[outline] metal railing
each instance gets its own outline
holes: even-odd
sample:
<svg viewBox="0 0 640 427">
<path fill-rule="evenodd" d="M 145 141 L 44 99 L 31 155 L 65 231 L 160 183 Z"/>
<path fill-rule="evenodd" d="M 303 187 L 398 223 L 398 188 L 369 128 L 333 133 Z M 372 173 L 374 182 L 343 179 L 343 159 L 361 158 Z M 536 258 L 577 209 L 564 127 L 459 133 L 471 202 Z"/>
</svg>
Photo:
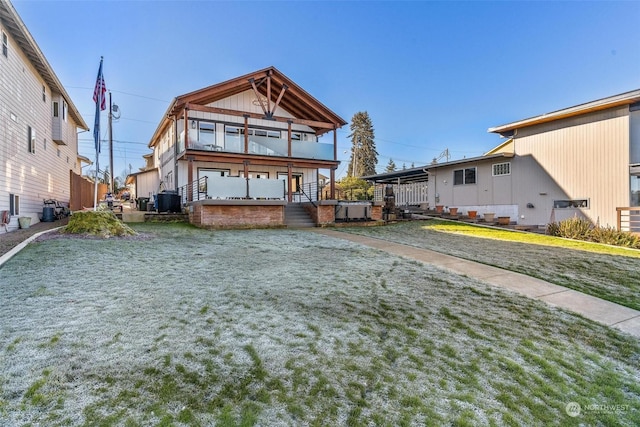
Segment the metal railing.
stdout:
<svg viewBox="0 0 640 427">
<path fill-rule="evenodd" d="M 184 185 L 178 188 L 178 193 L 180 196 L 182 206 L 185 206 L 189 200 L 188 196 L 191 192 L 192 197 L 191 200 L 201 200 L 206 198 L 207 188 L 207 181 L 209 177 L 205 176 L 201 178 L 190 183 Z"/>
<path fill-rule="evenodd" d="M 617 214 L 617 227 L 618 231 L 626 231 L 636 233 L 640 233 L 640 206 L 638 207 L 620 207 L 616 208 Z"/>
<path fill-rule="evenodd" d="M 318 182 L 309 182 L 311 183 L 306 183 L 298 187 L 298 192 L 302 195 L 315 207 L 318 207 L 315 203 L 318 199 Z"/>
</svg>

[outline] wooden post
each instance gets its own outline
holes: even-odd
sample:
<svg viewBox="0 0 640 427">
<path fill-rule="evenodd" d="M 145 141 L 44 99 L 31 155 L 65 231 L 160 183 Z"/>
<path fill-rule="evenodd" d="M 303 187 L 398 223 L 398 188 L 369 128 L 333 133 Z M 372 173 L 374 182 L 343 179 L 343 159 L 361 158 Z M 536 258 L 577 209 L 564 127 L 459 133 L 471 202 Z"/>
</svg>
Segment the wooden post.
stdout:
<svg viewBox="0 0 640 427">
<path fill-rule="evenodd" d="M 248 120 L 249 116 L 248 115 L 244 115 L 244 154 L 248 154 L 249 148 L 249 137 Z"/>
<path fill-rule="evenodd" d="M 243 161 L 244 167 L 244 174 L 246 182 L 246 198 L 248 199 L 250 198 L 249 179 L 249 160 L 245 160 Z"/>
<path fill-rule="evenodd" d="M 188 192 L 187 197 L 187 201 L 191 202 L 192 200 L 193 202 L 193 159 L 192 155 L 187 157 L 188 162 L 187 181 L 187 190 Z"/>
<path fill-rule="evenodd" d="M 290 121 L 288 121 L 288 157 L 291 158 L 292 156 L 292 122 Z"/>
<path fill-rule="evenodd" d="M 331 168 L 330 173 L 330 200 L 335 200 L 335 168 Z"/>
<path fill-rule="evenodd" d="M 184 124 L 183 128 L 184 134 L 185 150 L 189 149 L 189 133 L 188 113 L 188 109 L 185 105 L 184 112 Z"/>
<path fill-rule="evenodd" d="M 288 197 L 288 201 L 290 204 L 293 200 L 292 195 L 292 163 L 288 163 L 287 167 L 288 181 L 287 189 Z"/>
</svg>

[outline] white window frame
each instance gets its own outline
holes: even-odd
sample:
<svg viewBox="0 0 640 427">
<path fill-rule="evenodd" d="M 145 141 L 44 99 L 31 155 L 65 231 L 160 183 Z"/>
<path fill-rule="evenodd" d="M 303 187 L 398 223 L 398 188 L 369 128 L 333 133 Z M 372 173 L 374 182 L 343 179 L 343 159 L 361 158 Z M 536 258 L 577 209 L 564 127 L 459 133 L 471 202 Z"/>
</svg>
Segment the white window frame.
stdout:
<svg viewBox="0 0 640 427">
<path fill-rule="evenodd" d="M 27 146 L 28 150 L 30 153 L 35 154 L 36 136 L 36 129 L 30 126 L 27 126 Z"/>
<path fill-rule="evenodd" d="M 559 199 L 553 201 L 553 205 L 554 209 L 590 209 L 590 198 L 585 198 L 579 199 Z"/>
<path fill-rule="evenodd" d="M 8 57 L 8 38 L 7 34 L 3 31 L 2 32 L 2 52 L 3 56 Z"/>
<path fill-rule="evenodd" d="M 504 176 L 511 175 L 511 162 L 502 162 L 504 163 L 500 163 L 492 164 L 492 176 Z"/>
<path fill-rule="evenodd" d="M 9 193 L 10 201 L 10 207 L 9 212 L 11 216 L 18 215 L 20 215 L 20 199 L 19 195 L 11 193 L 10 195 Z"/>
</svg>

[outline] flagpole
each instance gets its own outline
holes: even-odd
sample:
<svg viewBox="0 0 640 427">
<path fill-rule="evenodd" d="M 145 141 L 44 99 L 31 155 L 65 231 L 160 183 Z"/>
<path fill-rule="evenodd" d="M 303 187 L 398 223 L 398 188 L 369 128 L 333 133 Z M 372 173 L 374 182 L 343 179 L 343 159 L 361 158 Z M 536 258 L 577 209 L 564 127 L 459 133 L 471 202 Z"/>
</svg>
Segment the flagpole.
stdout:
<svg viewBox="0 0 640 427">
<path fill-rule="evenodd" d="M 93 96 L 93 99 L 96 104 L 95 120 L 94 125 L 94 137 L 96 153 L 96 166 L 94 194 L 94 211 L 98 211 L 98 182 L 99 166 L 100 144 L 100 111 L 106 108 L 104 96 L 106 91 L 106 87 L 104 81 L 102 68 L 103 66 L 103 57 L 101 56 L 100 64 Z"/>
<path fill-rule="evenodd" d="M 95 174 L 94 181 L 95 179 L 94 190 L 94 211 L 97 211 L 97 207 L 98 207 L 97 203 L 98 195 L 98 183 L 99 163 L 99 152 L 97 148 L 96 150 L 96 163 L 95 161 L 96 167 Z"/>
<path fill-rule="evenodd" d="M 109 91 L 109 113 L 108 117 L 109 139 L 109 151 L 110 161 L 109 165 L 110 169 L 110 191 L 115 198 L 114 184 L 114 180 L 113 151 L 112 126 L 112 102 L 111 91 Z"/>
</svg>

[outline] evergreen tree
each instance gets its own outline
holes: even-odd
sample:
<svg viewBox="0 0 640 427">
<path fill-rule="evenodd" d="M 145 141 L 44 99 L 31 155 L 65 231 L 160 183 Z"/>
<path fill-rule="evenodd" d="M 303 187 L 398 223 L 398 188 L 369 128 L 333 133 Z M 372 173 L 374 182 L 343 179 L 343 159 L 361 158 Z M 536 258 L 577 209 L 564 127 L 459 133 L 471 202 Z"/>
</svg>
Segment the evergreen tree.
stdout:
<svg viewBox="0 0 640 427">
<path fill-rule="evenodd" d="M 386 167 L 385 172 L 387 173 L 396 171 L 396 166 L 392 159 L 390 159 L 389 162 Z"/>
<path fill-rule="evenodd" d="M 351 131 L 350 137 L 352 142 L 352 148 L 350 161 L 347 172 L 347 175 L 351 177 L 357 177 L 376 174 L 375 168 L 377 164 L 377 152 L 375 146 L 373 125 L 367 111 L 354 113 L 350 127 Z"/>
</svg>

